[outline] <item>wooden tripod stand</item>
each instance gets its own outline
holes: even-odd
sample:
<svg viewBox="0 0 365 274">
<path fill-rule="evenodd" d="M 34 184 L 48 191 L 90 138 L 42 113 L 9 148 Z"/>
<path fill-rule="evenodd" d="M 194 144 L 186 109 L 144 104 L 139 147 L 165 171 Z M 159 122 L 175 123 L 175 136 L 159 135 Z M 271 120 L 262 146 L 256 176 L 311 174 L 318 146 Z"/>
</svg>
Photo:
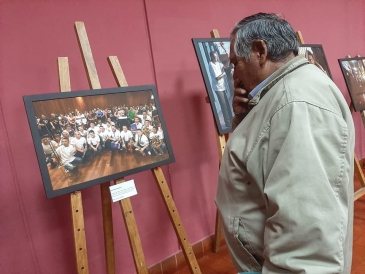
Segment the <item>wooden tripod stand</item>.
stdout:
<svg viewBox="0 0 365 274">
<path fill-rule="evenodd" d="M 192 248 L 190 244 L 170 191 L 161 168 L 159 167 L 151 170 L 153 174 L 179 241 L 181 247 L 191 273 L 201 274 L 200 270 Z M 71 204 L 77 268 L 77 273 L 89 273 L 86 244 L 82 203 L 81 192 L 76 192 L 71 195 Z M 115 263 L 113 227 L 111 202 L 111 198 L 109 190 L 110 182 L 100 184 L 101 192 L 105 250 L 107 274 L 115 274 Z M 121 207 L 129 240 L 133 255 L 135 267 L 138 274 L 147 274 L 148 272 L 136 223 L 131 203 L 129 198 L 120 201 Z M 75 22 L 75 28 L 86 71 L 89 83 L 91 89 L 100 89 L 101 87 L 91 49 L 84 24 L 83 22 Z M 58 60 L 60 87 L 60 91 L 71 91 L 70 82 L 68 61 L 68 57 L 60 57 Z M 118 86 L 127 86 L 127 82 L 119 62 L 116 56 L 108 56 L 108 61 Z M 114 183 L 119 184 L 124 182 L 123 177 Z"/>
</svg>

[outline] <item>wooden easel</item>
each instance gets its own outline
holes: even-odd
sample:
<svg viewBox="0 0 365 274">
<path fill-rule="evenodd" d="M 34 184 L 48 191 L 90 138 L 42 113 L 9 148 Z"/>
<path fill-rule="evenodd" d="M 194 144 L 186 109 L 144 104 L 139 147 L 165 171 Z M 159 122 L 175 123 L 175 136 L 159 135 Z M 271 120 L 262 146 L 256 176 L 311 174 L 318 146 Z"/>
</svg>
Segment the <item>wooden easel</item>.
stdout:
<svg viewBox="0 0 365 274">
<path fill-rule="evenodd" d="M 76 191 L 70 195 L 71 209 L 72 221 L 73 225 L 73 229 L 75 248 L 76 261 L 77 265 L 77 273 L 89 274 L 88 264 L 86 242 L 84 219 L 82 202 L 81 191 Z M 59 57 L 58 62 L 59 84 L 61 92 L 67 92 L 71 91 L 69 71 L 68 58 L 66 57 Z"/>
<path fill-rule="evenodd" d="M 170 191 L 163 174 L 162 169 L 159 167 L 152 170 L 153 173 L 176 233 L 191 273 L 201 274 L 200 270 L 192 248 L 190 244 Z M 71 204 L 77 267 L 77 273 L 89 273 L 87 255 L 81 192 L 76 192 L 71 195 Z M 101 191 L 104 234 L 105 250 L 106 266 L 108 274 L 115 274 L 115 265 L 114 242 L 112 216 L 111 198 L 109 188 L 110 182 L 100 185 Z M 129 198 L 120 201 L 121 207 L 136 268 L 138 274 L 148 274 L 141 243 L 131 203 Z M 100 89 L 101 87 L 91 49 L 84 24 L 83 22 L 75 22 L 75 29 L 91 89 Z M 59 57 L 58 61 L 60 84 L 61 91 L 70 91 L 70 82 L 68 61 L 68 57 Z M 119 86 L 128 86 L 117 57 L 113 56 L 109 56 L 108 61 L 114 76 Z M 124 178 L 116 180 L 115 184 L 124 183 Z"/>
<path fill-rule="evenodd" d="M 357 175 L 360 180 L 361 188 L 355 192 L 354 197 L 354 199 L 355 201 L 365 195 L 365 177 L 360 164 L 356 155 L 355 153 L 354 155 L 354 162 L 355 166 L 354 169 Z M 363 109 L 360 113 L 361 115 L 364 126 L 365 126 L 365 112 Z M 353 110 L 355 110 L 352 101 L 350 104 L 350 110 L 352 114 L 356 111 Z M 347 58 L 349 58 L 352 56 L 348 55 Z"/>
<path fill-rule="evenodd" d="M 360 178 L 361 188 L 354 193 L 354 199 L 355 201 L 364 195 L 365 195 L 365 177 L 360 164 L 356 155 L 355 153 L 354 156 L 354 170 L 358 176 L 359 180 Z M 304 41 L 304 39 L 300 31 L 297 31 L 297 34 L 300 44 L 305 44 Z M 365 110 L 361 111 L 361 116 L 365 127 Z M 352 102 L 349 107 L 352 114 L 354 112 L 354 108 Z M 350 58 L 350 56 L 346 56 L 349 58 Z"/>
<path fill-rule="evenodd" d="M 220 251 L 222 235 L 221 222 L 219 214 L 219 213 L 218 209 L 216 212 L 215 233 L 213 247 L 213 251 L 216 252 L 216 253 Z M 229 136 L 229 134 L 220 135 L 217 128 L 216 129 L 216 137 L 219 154 L 219 166 L 220 166 L 225 147 Z M 221 38 L 217 29 L 213 29 L 210 33 L 211 38 Z M 210 103 L 209 97 L 205 97 L 206 103 Z"/>
</svg>

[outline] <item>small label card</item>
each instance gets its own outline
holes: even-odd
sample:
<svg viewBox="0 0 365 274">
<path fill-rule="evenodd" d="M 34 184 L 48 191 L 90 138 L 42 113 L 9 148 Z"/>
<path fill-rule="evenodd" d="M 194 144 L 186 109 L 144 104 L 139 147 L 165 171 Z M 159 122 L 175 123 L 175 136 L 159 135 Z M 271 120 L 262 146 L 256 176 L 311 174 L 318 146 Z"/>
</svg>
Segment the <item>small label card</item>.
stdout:
<svg viewBox="0 0 365 274">
<path fill-rule="evenodd" d="M 119 201 L 126 198 L 136 195 L 137 195 L 137 191 L 134 182 L 134 180 L 130 180 L 116 185 L 110 186 L 110 190 L 113 203 L 114 202 Z"/>
</svg>

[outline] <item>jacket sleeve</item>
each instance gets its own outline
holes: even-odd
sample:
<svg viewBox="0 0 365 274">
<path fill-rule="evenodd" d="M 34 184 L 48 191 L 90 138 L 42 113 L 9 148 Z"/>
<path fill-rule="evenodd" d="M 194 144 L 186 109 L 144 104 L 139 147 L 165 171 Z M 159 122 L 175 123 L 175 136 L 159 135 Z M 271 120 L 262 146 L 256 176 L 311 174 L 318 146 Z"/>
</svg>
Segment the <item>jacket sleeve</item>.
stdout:
<svg viewBox="0 0 365 274">
<path fill-rule="evenodd" d="M 353 182 L 353 147 L 352 136 L 348 136 L 348 129 L 345 120 L 339 115 L 324 108 L 303 102 L 291 102 L 279 109 L 271 119 L 268 142 L 264 167 L 264 196 L 266 204 L 268 217 L 266 222 L 264 236 L 264 259 L 263 274 L 304 273 L 318 273 L 325 274 L 342 273 L 344 266 L 344 253 L 345 243 L 353 236 L 347 233 L 349 216 L 352 212 Z"/>
</svg>

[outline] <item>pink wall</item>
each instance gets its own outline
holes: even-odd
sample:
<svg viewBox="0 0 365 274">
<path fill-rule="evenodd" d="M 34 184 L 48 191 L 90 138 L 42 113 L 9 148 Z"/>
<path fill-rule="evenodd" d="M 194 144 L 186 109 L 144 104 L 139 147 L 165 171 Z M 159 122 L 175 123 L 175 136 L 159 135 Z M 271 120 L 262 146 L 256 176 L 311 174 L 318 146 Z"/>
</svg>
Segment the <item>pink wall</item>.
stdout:
<svg viewBox="0 0 365 274">
<path fill-rule="evenodd" d="M 191 243 L 198 241 L 214 233 L 215 206 L 213 201 L 217 182 L 218 162 L 214 124 L 210 108 L 204 101 L 206 93 L 190 38 L 209 37 L 210 29 L 218 28 L 221 36 L 226 38 L 235 22 L 246 16 L 260 11 L 282 13 L 295 29 L 301 31 L 307 43 L 322 43 L 335 81 L 348 99 L 346 87 L 336 59 L 349 55 L 362 55 L 365 47 L 364 5 L 362 0 L 308 1 L 292 1 L 286 0 L 262 1 L 171 1 L 165 0 L 115 1 L 41 1 L 1 0 L 0 5 L 0 78 L 0 194 L 0 273 L 76 273 L 73 246 L 69 200 L 69 195 L 47 200 L 45 196 L 22 100 L 23 95 L 54 92 L 58 92 L 57 57 L 64 56 L 69 57 L 72 90 L 89 89 L 73 27 L 75 21 L 85 22 L 101 83 L 104 88 L 116 86 L 106 60 L 109 55 L 117 55 L 130 85 L 157 84 L 159 95 L 177 162 L 163 169 L 170 184 L 177 206 Z M 129 177 L 135 179 L 138 193 L 132 200 L 147 264 L 152 265 L 179 251 L 177 240 L 150 171 Z M 90 273 L 105 273 L 103 237 L 99 187 L 93 187 L 82 192 L 83 197 Z M 119 206 L 113 204 L 117 273 L 134 273 L 133 262 Z M 353 116 L 357 127 L 356 152 L 360 158 L 365 158 L 365 149 L 361 141 L 365 133 L 358 112 Z"/>
</svg>

